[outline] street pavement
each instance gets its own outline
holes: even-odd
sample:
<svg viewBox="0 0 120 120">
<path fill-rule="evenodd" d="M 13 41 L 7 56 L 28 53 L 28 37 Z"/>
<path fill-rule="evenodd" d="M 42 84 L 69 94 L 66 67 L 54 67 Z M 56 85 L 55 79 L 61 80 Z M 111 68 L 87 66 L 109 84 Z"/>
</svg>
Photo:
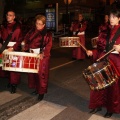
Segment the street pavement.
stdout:
<svg viewBox="0 0 120 120">
<path fill-rule="evenodd" d="M 8 81 L 6 78 L 0 78 L 0 95 L 1 93 L 0 102 L 0 120 L 120 120 L 120 116 L 119 114 L 115 114 L 110 118 L 104 118 L 103 116 L 106 111 L 104 107 L 101 112 L 99 112 L 95 114 L 90 114 L 89 111 L 88 107 L 89 103 L 89 94 L 90 90 L 88 85 L 82 74 L 83 70 L 87 68 L 91 63 L 90 58 L 86 57 L 86 59 L 82 61 L 78 60 L 72 60 L 71 58 L 71 54 L 72 48 L 59 48 L 59 46 L 58 41 L 52 41 L 54 42 L 53 47 L 51 52 L 50 71 L 48 89 L 48 93 L 47 93 L 42 101 L 37 101 L 37 96 L 31 95 L 32 90 L 28 88 L 27 83 L 27 74 L 25 73 L 21 73 L 21 82 L 18 86 L 17 91 L 18 92 L 14 94 L 10 94 L 10 89 L 6 88 Z"/>
</svg>

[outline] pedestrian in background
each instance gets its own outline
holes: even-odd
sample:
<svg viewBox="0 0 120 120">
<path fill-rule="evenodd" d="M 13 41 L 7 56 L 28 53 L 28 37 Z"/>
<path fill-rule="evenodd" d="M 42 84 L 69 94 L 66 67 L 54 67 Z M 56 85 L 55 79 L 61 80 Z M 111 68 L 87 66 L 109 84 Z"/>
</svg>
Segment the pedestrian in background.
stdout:
<svg viewBox="0 0 120 120">
<path fill-rule="evenodd" d="M 73 36 L 78 36 L 79 38 L 80 45 L 81 43 L 84 47 L 85 45 L 85 31 L 87 27 L 87 22 L 84 20 L 83 15 L 84 14 L 80 13 L 78 15 L 78 21 L 73 22 L 71 25 L 70 30 L 73 34 Z M 73 49 L 72 54 L 72 58 L 74 59 L 81 60 L 85 59 L 85 53 L 84 49 L 80 46 L 81 47 L 77 47 Z"/>
</svg>

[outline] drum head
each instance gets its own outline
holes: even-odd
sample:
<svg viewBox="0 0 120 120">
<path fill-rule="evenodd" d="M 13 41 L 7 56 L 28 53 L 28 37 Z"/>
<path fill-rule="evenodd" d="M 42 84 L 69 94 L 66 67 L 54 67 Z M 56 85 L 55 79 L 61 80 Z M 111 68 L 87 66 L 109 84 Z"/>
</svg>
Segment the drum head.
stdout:
<svg viewBox="0 0 120 120">
<path fill-rule="evenodd" d="M 85 70 L 84 72 L 88 74 L 95 73 L 98 71 L 103 69 L 107 64 L 107 62 L 103 61 L 102 62 L 98 62 L 91 65 L 86 69 Z"/>
</svg>

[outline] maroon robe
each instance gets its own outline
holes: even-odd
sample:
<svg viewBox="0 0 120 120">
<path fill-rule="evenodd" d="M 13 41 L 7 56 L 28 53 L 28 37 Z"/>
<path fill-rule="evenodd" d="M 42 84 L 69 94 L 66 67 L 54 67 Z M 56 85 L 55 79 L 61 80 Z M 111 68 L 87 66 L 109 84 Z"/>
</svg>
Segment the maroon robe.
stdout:
<svg viewBox="0 0 120 120">
<path fill-rule="evenodd" d="M 82 22 L 76 21 L 78 22 L 73 23 L 72 27 L 71 25 L 72 29 L 73 35 L 75 35 L 79 37 L 80 38 L 79 41 L 84 47 L 85 45 L 85 32 L 87 25 L 88 24 L 84 21 L 80 21 Z M 74 48 L 72 53 L 72 57 L 78 59 L 85 59 L 85 51 L 84 50 L 81 46 L 79 47 Z"/>
<path fill-rule="evenodd" d="M 36 89 L 39 94 L 42 94 L 47 93 L 48 80 L 49 74 L 49 64 L 50 56 L 50 52 L 52 45 L 52 34 L 49 32 L 47 32 L 44 37 L 43 45 L 44 47 L 43 51 L 44 55 L 44 57 L 41 61 L 40 59 L 39 71 L 37 75 L 37 73 L 28 73 L 28 84 L 29 88 L 33 88 Z M 30 47 L 31 49 L 40 48 L 42 39 L 40 38 L 42 38 L 42 34 L 41 33 L 38 35 L 33 39 L 32 39 L 35 35 L 37 32 L 41 32 L 35 29 L 32 29 L 32 31 L 28 32 L 25 37 L 24 39 L 26 44 L 25 45 L 25 51 L 29 51 Z"/>
<path fill-rule="evenodd" d="M 16 42 L 13 47 L 14 51 L 20 51 L 21 47 L 20 49 L 21 42 L 19 38 L 20 38 L 22 34 L 21 35 L 22 31 L 21 33 L 21 28 L 20 23 L 19 25 L 17 22 L 17 26 L 12 35 L 12 39 L 11 37 L 10 42 Z M 0 77 L 5 77 L 5 75 L 9 76 L 9 82 L 12 84 L 18 84 L 20 81 L 20 73 L 18 72 L 13 72 L 9 71 L 9 73 L 7 70 L 7 74 L 4 70 L 3 72 L 1 66 L 0 69 Z M 8 38 L 7 37 L 12 31 L 13 26 L 16 24 L 15 20 L 13 23 L 9 23 L 5 25 L 7 26 L 2 26 L 1 31 L 1 37 L 3 41 L 1 42 L 6 42 L 4 41 Z"/>
<path fill-rule="evenodd" d="M 91 89 L 90 96 L 90 100 L 89 107 L 90 109 L 94 109 L 99 107 L 103 107 L 102 106 L 106 108 L 109 112 L 116 113 L 120 113 L 120 75 L 118 80 L 117 78 L 116 81 L 114 84 L 103 90 L 97 91 L 92 91 Z M 95 49 L 93 52 L 93 59 L 95 60 L 99 58 L 101 56 L 105 54 L 105 53 L 104 49 L 105 51 L 106 41 L 105 36 L 100 35 L 99 37 L 98 44 L 97 43 L 98 47 L 96 51 Z M 120 73 L 120 54 L 118 54 L 110 53 L 108 57 L 108 59 L 112 61 L 114 64 L 114 65 L 119 73 Z M 110 37 L 109 41 L 111 41 L 116 32 L 120 26 L 120 25 L 116 25 L 118 26 L 114 26 L 114 28 L 111 28 Z M 120 44 L 120 36 L 119 36 L 116 41 L 115 44 Z"/>
</svg>

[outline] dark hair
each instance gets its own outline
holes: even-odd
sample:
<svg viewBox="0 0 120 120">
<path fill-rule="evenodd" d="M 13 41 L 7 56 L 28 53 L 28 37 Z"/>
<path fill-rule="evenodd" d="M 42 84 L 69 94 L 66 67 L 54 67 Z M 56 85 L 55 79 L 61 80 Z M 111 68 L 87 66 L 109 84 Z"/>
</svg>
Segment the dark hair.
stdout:
<svg viewBox="0 0 120 120">
<path fill-rule="evenodd" d="M 110 14 L 112 14 L 117 17 L 120 18 L 120 9 L 112 9 L 110 12 Z"/>
<path fill-rule="evenodd" d="M 6 13 L 11 12 L 13 12 L 16 16 L 15 10 L 14 9 L 10 9 L 6 11 Z"/>
</svg>

